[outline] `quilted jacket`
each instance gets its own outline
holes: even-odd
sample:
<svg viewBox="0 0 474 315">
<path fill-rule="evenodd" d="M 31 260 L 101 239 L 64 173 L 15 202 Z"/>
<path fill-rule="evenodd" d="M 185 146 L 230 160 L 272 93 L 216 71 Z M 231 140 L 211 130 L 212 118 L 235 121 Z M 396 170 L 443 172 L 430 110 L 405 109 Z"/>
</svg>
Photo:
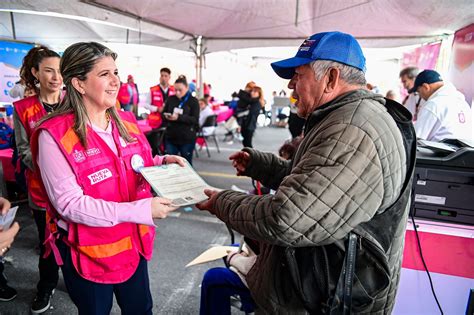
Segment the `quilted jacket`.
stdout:
<svg viewBox="0 0 474 315">
<path fill-rule="evenodd" d="M 251 196 L 232 191 L 224 191 L 218 194 L 215 206 L 219 218 L 241 234 L 260 242 L 260 252 L 255 264 L 246 277 L 251 292 L 260 312 L 272 314 L 290 314 L 305 313 L 302 303 L 293 289 L 286 263 L 284 251 L 289 247 L 330 246 L 342 242 L 350 232 L 358 229 L 397 200 L 406 177 L 407 161 L 401 133 L 384 105 L 385 99 L 381 96 L 362 89 L 347 93 L 316 109 L 307 120 L 304 138 L 293 161 L 285 161 L 270 153 L 265 153 L 246 148 L 252 159 L 246 170 L 247 175 L 276 190 L 275 195 Z M 388 263 L 390 286 L 373 298 L 373 303 L 367 307 L 360 309 L 360 313 L 390 313 L 393 308 L 400 270 L 408 208 L 408 203 L 401 212 L 400 224 L 396 225 L 394 237 L 383 252 Z"/>
</svg>

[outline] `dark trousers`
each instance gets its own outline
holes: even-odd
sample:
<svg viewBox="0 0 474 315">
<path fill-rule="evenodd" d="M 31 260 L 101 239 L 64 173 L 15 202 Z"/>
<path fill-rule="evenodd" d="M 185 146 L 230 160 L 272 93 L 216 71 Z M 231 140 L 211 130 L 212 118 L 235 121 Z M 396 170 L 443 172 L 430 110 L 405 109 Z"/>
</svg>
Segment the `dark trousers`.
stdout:
<svg viewBox="0 0 474 315">
<path fill-rule="evenodd" d="M 227 268 L 222 267 L 209 269 L 205 274 L 201 286 L 200 315 L 226 315 L 231 314 L 230 303 L 230 297 L 234 295 L 240 295 L 242 306 L 242 311 L 249 313 L 254 311 L 255 305 L 251 297 L 250 292 L 236 273 Z"/>
<path fill-rule="evenodd" d="M 3 275 L 4 269 L 4 263 L 1 259 L 0 257 L 0 286 L 5 286 L 7 284 L 7 280 L 4 274 Z"/>
<path fill-rule="evenodd" d="M 78 309 L 80 315 L 109 315 L 113 304 L 113 295 L 115 294 L 116 299 L 121 311 L 121 315 L 137 315 L 152 314 L 153 300 L 150 292 L 147 262 L 142 256 L 137 269 L 130 279 L 120 284 L 106 284 L 96 283 L 85 279 L 80 276 L 73 265 L 71 258 L 71 253 L 69 247 L 61 241 L 56 241 L 57 245 L 63 260 L 62 270 L 65 283 L 70 297 Z"/>
<path fill-rule="evenodd" d="M 192 161 L 193 153 L 195 146 L 195 142 L 192 143 L 179 145 L 173 144 L 168 141 L 165 142 L 165 147 L 166 153 L 171 155 L 175 155 L 179 154 L 180 155 L 184 158 L 192 165 Z"/>
<path fill-rule="evenodd" d="M 40 253 L 38 266 L 40 279 L 37 285 L 38 292 L 51 293 L 53 289 L 57 286 L 59 275 L 58 276 L 59 268 L 52 253 L 47 258 L 43 258 L 45 251 L 44 240 L 45 242 L 46 220 L 46 211 L 38 210 L 32 210 L 35 222 L 38 230 Z"/>
<path fill-rule="evenodd" d="M 246 147 L 253 148 L 252 144 L 252 140 L 254 132 L 254 130 L 250 130 L 242 128 L 241 133 L 243 139 L 242 143 L 244 147 Z"/>
</svg>

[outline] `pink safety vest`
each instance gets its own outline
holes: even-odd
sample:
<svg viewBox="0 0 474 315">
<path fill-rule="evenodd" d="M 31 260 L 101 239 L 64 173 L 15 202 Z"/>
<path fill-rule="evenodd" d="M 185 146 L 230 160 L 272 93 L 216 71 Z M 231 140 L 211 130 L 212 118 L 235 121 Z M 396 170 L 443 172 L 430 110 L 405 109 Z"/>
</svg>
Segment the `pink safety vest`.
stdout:
<svg viewBox="0 0 474 315">
<path fill-rule="evenodd" d="M 19 118 L 26 131 L 28 137 L 30 140 L 36 124 L 41 118 L 47 114 L 40 101 L 38 96 L 34 95 L 15 102 L 13 104 Z M 27 181 L 27 186 L 30 197 L 34 204 L 42 208 L 46 208 L 47 203 L 44 195 L 40 187 L 40 181 L 39 174 L 27 168 L 25 172 L 25 176 Z M 18 164 L 16 169 L 20 169 Z M 17 163 L 21 163 L 19 159 Z"/>
<path fill-rule="evenodd" d="M 105 142 L 89 127 L 87 131 L 87 148 L 83 147 L 72 127 L 74 123 L 74 118 L 72 114 L 56 117 L 43 123 L 33 135 L 32 140 L 32 149 L 34 160 L 37 158 L 38 136 L 41 130 L 47 130 L 53 137 L 69 163 L 85 195 L 108 201 L 121 202 L 127 202 L 152 197 L 149 186 L 142 176 L 134 171 L 131 165 L 132 156 L 139 155 L 143 158 L 145 166 L 152 166 L 153 162 L 150 147 L 146 139 L 139 129 L 132 112 L 119 112 L 125 126 L 129 132 L 138 141 L 131 143 L 127 143 L 121 138 L 113 121 L 113 136 L 119 155 L 115 155 Z M 134 273 L 139 263 L 140 255 L 149 261 L 152 255 L 155 232 L 154 227 L 132 223 L 122 223 L 112 227 L 92 227 L 68 221 L 68 236 L 66 242 L 70 247 L 73 263 L 78 273 L 85 279 L 99 283 L 121 283 L 129 279 Z M 55 254 L 58 264 L 62 264 L 61 258 L 54 244 L 54 239 L 58 236 L 55 224 L 56 220 L 49 220 L 48 230 L 51 234 L 48 238 L 48 244 Z M 49 201 L 47 208 L 49 217 L 58 219 L 59 215 Z"/>
</svg>

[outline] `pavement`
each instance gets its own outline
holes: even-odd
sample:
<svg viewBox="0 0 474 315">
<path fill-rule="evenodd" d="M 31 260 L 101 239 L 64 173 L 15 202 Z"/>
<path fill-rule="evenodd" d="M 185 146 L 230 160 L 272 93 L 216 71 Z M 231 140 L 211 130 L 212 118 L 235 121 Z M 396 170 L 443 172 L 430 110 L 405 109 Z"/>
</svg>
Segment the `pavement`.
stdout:
<svg viewBox="0 0 474 315">
<path fill-rule="evenodd" d="M 225 225 L 207 212 L 198 210 L 194 207 L 178 209 L 166 219 L 157 221 L 157 234 L 153 259 L 148 264 L 151 291 L 154 305 L 153 314 L 199 314 L 200 285 L 204 272 L 210 268 L 223 266 L 222 260 L 185 268 L 186 264 L 214 244 L 225 245 L 230 243 L 230 237 Z M 35 294 L 38 277 L 37 265 L 38 259 L 38 242 L 36 225 L 26 205 L 22 205 L 17 214 L 17 220 L 22 226 L 13 246 L 6 256 L 5 272 L 9 280 L 9 285 L 18 290 L 18 296 L 10 302 L 0 302 L 0 315 L 21 314 L 30 314 L 29 308 Z M 233 184 L 246 191 L 253 188 L 249 178 L 235 176 L 235 172 L 228 158 L 230 154 L 239 150 L 243 146 L 236 138 L 231 145 L 223 141 L 225 131 L 220 126 L 217 130 L 220 153 L 216 150 L 214 142 L 210 141 L 210 157 L 208 157 L 205 149 L 199 152 L 199 158 L 193 158 L 194 169 L 212 186 L 229 190 Z M 290 136 L 288 129 L 271 127 L 262 127 L 257 129 L 253 140 L 254 148 L 277 154 L 278 149 Z M 69 298 L 61 275 L 60 281 L 52 298 L 50 309 L 43 314 L 78 314 L 77 310 Z M 121 314 L 115 301 L 111 314 Z M 232 314 L 240 314 L 234 308 Z"/>
</svg>

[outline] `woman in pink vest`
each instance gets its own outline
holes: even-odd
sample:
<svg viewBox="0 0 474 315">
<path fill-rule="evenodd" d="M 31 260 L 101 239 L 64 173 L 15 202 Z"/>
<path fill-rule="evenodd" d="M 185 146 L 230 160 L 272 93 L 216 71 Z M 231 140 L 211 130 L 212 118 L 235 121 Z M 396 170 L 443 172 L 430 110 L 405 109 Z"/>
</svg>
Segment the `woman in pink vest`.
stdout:
<svg viewBox="0 0 474 315">
<path fill-rule="evenodd" d="M 147 262 L 152 257 L 155 226 L 153 219 L 166 217 L 169 212 L 176 209 L 168 199 L 152 197 L 150 187 L 139 172 L 139 167 L 175 163 L 184 165 L 184 159 L 176 156 L 152 157 L 149 143 L 140 131 L 132 112 L 117 112 L 115 106 L 119 85 L 118 71 L 115 64 L 116 54 L 101 44 L 91 42 L 74 44 L 66 49 L 61 60 L 60 69 L 67 89 L 65 97 L 55 112 L 41 121 L 32 138 L 33 157 L 38 166 L 44 188 L 49 198 L 47 208 L 50 219 L 48 244 L 62 270 L 68 293 L 81 314 L 109 314 L 112 306 L 114 293 L 123 314 L 151 314 L 153 305 L 149 287 Z"/>
<path fill-rule="evenodd" d="M 39 278 L 36 295 L 31 305 L 31 313 L 38 314 L 45 312 L 50 306 L 51 297 L 57 285 L 59 268 L 52 257 L 47 258 L 43 257 L 45 250 L 44 246 L 46 225 L 46 198 L 40 187 L 38 174 L 35 170 L 30 145 L 30 140 L 37 122 L 46 115 L 54 111 L 60 102 L 62 83 L 62 78 L 59 70 L 60 56 L 55 52 L 42 45 L 31 49 L 24 58 L 20 74 L 27 88 L 35 91 L 33 96 L 27 97 L 14 103 L 14 123 L 16 147 L 18 151 L 17 172 L 26 167 L 25 173 L 28 193 L 29 206 L 32 210 L 33 216 L 38 230 L 40 253 L 38 266 L 39 272 Z"/>
</svg>

